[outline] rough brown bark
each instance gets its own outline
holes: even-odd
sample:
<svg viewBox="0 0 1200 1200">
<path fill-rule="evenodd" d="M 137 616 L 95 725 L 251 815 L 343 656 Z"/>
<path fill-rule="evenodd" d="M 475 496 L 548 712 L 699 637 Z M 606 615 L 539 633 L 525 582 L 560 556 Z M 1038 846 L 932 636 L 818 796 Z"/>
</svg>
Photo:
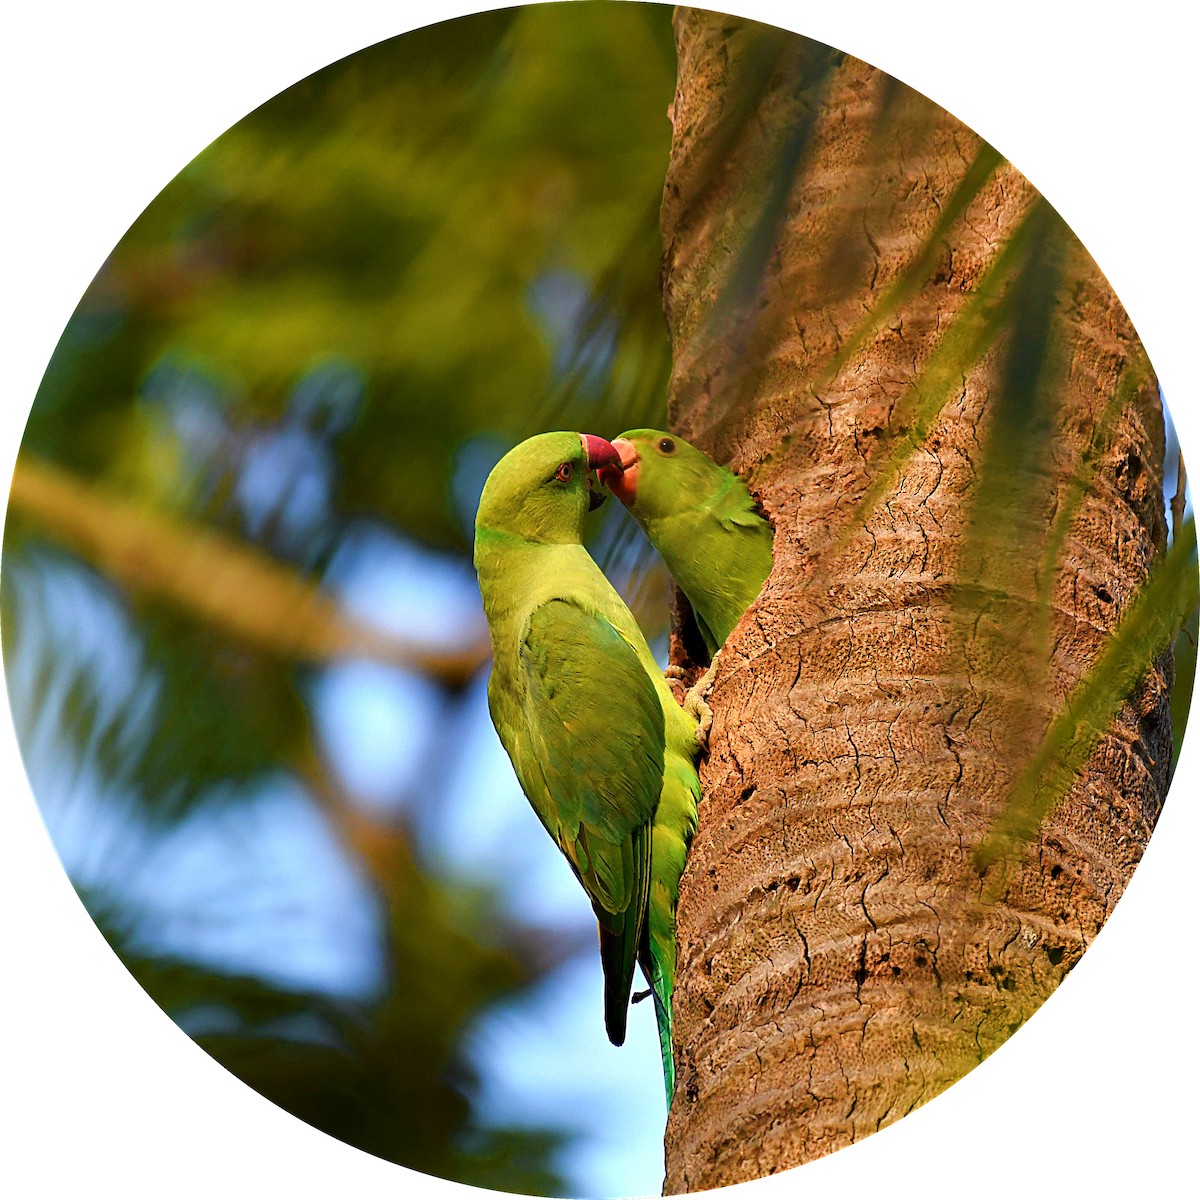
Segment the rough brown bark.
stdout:
<svg viewBox="0 0 1200 1200">
<path fill-rule="evenodd" d="M 1125 888 L 1157 817 L 1170 771 L 1169 660 L 1153 670 L 1013 869 L 981 879 L 971 855 L 1054 712 L 1093 660 L 1163 544 L 1161 406 L 1130 322 L 1095 265 L 1051 215 L 1045 218 L 1057 256 L 1042 434 L 1014 448 L 1009 471 L 985 469 L 1007 450 L 1000 390 L 1026 335 L 1021 308 L 979 356 L 964 356 L 953 391 L 892 479 L 883 464 L 911 423 L 912 388 L 1040 199 L 1018 172 L 1000 162 L 957 217 L 941 228 L 982 148 L 978 138 L 944 111 L 860 61 L 738 19 L 681 8 L 675 17 L 679 58 L 672 159 L 663 204 L 665 302 L 676 356 L 670 407 L 674 428 L 746 477 L 776 527 L 775 567 L 762 595 L 727 644 L 711 702 L 715 713 L 700 822 L 680 895 L 676 1026 L 679 1081 L 666 1136 L 668 1194 L 737 1182 L 810 1161 L 893 1122 L 958 1079 L 1020 1026 L 1080 958 Z M 852 333 L 916 262 L 917 284 L 853 352 Z M 1052 571 L 1042 566 L 1053 521 L 1064 511 L 1064 537 Z M 1072 479 L 1087 483 L 1076 507 L 1068 509 Z M 887 486 L 865 512 L 861 504 L 882 477 Z M 1111 398 L 1132 381 L 1115 414 Z"/>
</svg>

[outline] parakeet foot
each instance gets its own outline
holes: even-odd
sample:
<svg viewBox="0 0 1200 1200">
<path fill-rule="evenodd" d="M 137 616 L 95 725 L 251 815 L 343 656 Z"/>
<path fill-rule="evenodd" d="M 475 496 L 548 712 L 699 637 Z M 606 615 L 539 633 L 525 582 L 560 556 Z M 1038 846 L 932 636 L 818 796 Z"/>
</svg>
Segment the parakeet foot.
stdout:
<svg viewBox="0 0 1200 1200">
<path fill-rule="evenodd" d="M 698 721 L 695 733 L 696 741 L 703 751 L 708 752 L 708 738 L 713 719 L 713 713 L 706 700 L 715 680 L 720 654 L 718 650 L 706 672 L 687 693 L 684 700 L 684 709 Z"/>
<path fill-rule="evenodd" d="M 664 669 L 664 676 L 669 679 L 680 681 L 685 680 L 688 674 L 687 670 L 683 667 L 673 663 L 667 665 Z"/>
</svg>

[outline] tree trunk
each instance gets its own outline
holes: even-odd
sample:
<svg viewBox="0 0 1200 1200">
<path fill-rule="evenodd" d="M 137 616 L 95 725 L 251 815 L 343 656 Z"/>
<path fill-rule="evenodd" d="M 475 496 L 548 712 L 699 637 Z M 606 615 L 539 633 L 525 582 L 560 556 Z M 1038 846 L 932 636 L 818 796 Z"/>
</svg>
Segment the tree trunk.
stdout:
<svg viewBox="0 0 1200 1200">
<path fill-rule="evenodd" d="M 875 69 L 813 42 L 735 18 L 680 8 L 673 148 L 663 204 L 665 302 L 675 355 L 670 408 L 673 427 L 746 478 L 776 528 L 774 569 L 761 597 L 726 644 L 711 702 L 715 715 L 700 820 L 679 899 L 679 980 L 674 1001 L 679 1081 L 666 1135 L 668 1194 L 769 1175 L 840 1148 L 899 1118 L 961 1077 L 1021 1025 L 1081 957 L 1130 879 L 1161 807 L 1170 766 L 1169 657 L 1160 658 L 1033 837 L 982 874 L 974 853 L 1053 717 L 1099 652 L 1166 540 L 1162 501 L 1163 422 L 1157 388 L 1130 323 L 1099 270 L 1027 181 L 949 114 Z"/>
</svg>

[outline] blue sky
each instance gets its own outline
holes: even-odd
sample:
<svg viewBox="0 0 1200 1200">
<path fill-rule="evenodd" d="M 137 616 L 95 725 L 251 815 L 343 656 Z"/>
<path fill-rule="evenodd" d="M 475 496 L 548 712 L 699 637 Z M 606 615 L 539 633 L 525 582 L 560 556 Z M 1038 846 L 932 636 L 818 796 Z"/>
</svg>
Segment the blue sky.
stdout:
<svg viewBox="0 0 1200 1200">
<path fill-rule="evenodd" d="M 135 737 L 139 720 L 153 710 L 156 693 L 136 630 L 119 600 L 95 576 L 63 558 L 46 556 L 19 577 L 28 590 L 25 625 L 8 673 L 16 713 L 27 714 L 23 734 L 27 766 L 56 847 L 76 884 L 112 889 L 132 912 L 140 913 L 134 947 L 336 996 L 370 996 L 383 986 L 377 899 L 341 850 L 321 810 L 300 784 L 283 773 L 214 792 L 192 815 L 177 823 L 151 827 L 135 802 L 70 745 L 59 723 L 73 665 L 84 663 L 108 704 L 107 720 L 127 721 Z M 487 714 L 485 669 L 449 710 L 439 689 L 421 676 L 368 661 L 346 660 L 317 671 L 307 693 L 322 747 L 344 786 L 367 811 L 403 811 L 415 833 L 423 861 L 447 881 L 491 885 L 505 914 L 542 926 L 575 932 L 585 949 L 517 1001 L 482 1012 L 465 1036 L 481 1078 L 480 1117 L 497 1125 L 559 1125 L 577 1131 L 558 1164 L 578 1195 L 656 1194 L 661 1188 L 665 1106 L 652 1006 L 635 1007 L 626 1046 L 614 1049 L 604 1035 L 598 957 L 590 941 L 595 922 L 583 892 L 526 802 Z M 426 550 L 379 526 L 351 526 L 331 561 L 330 580 L 348 608 L 367 621 L 433 644 L 452 644 L 483 622 L 473 575 L 459 559 Z M 53 644 L 60 665 L 53 685 L 36 716 L 28 702 L 42 655 Z M 455 720 L 454 757 L 429 765 L 430 750 L 444 744 L 437 723 Z M 189 1031 L 203 1033 L 212 1014 L 196 1014 Z"/>
</svg>

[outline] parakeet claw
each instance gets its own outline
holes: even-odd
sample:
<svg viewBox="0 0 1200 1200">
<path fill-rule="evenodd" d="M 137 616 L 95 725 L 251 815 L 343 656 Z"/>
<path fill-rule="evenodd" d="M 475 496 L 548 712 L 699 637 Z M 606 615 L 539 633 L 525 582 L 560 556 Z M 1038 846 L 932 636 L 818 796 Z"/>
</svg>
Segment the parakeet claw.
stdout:
<svg viewBox="0 0 1200 1200">
<path fill-rule="evenodd" d="M 718 650 L 707 671 L 686 694 L 683 708 L 698 721 L 695 733 L 697 743 L 705 753 L 708 749 L 708 739 L 713 720 L 713 713 L 706 700 L 715 680 L 720 654 Z"/>
<path fill-rule="evenodd" d="M 653 989 L 647 987 L 647 989 L 635 992 L 632 995 L 631 1000 L 634 1004 L 642 1002 L 653 995 Z"/>
<path fill-rule="evenodd" d="M 686 669 L 676 664 L 668 664 L 664 669 L 664 676 L 669 679 L 678 680 L 683 680 L 687 678 L 687 673 Z"/>
</svg>

